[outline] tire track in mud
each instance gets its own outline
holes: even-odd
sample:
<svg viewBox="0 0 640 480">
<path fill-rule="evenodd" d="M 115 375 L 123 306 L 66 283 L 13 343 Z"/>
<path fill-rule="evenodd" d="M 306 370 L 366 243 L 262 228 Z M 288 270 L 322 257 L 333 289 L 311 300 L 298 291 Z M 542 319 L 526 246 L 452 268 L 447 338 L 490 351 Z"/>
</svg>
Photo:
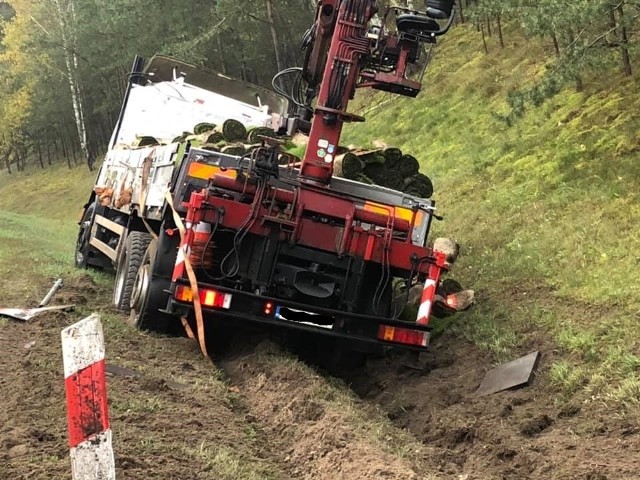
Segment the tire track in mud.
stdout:
<svg viewBox="0 0 640 480">
<path fill-rule="evenodd" d="M 543 351 L 541 370 L 532 386 L 487 397 L 476 397 L 474 393 L 486 371 L 495 365 L 493 357 L 464 339 L 447 334 L 436 341 L 429 352 L 422 354 L 418 364 L 403 353 L 372 361 L 364 368 L 337 379 L 285 353 L 283 348 L 263 338 L 243 347 L 251 352 L 230 354 L 217 362 L 241 393 L 246 408 L 263 426 L 270 442 L 280 447 L 281 460 L 293 465 L 293 473 L 302 479 L 398 479 L 507 480 L 528 479 L 589 480 L 638 479 L 637 466 L 640 462 L 640 430 L 637 417 L 613 418 L 606 408 L 582 398 L 563 403 L 553 402 L 557 397 L 546 381 L 546 372 L 555 355 L 553 345 L 546 343 L 537 346 Z"/>
<path fill-rule="evenodd" d="M 248 412 L 262 424 L 271 444 L 277 445 L 282 460 L 291 466 L 291 472 L 299 478 L 323 480 L 343 479 L 354 480 L 372 480 L 376 479 L 405 480 L 433 479 L 440 478 L 425 468 L 425 459 L 430 456 L 430 450 L 394 427 L 372 406 L 358 400 L 348 388 L 330 377 L 326 377 L 286 353 L 278 346 L 264 339 L 247 353 L 222 356 L 218 363 L 233 383 L 239 388 Z"/>
<path fill-rule="evenodd" d="M 202 358 L 195 343 L 188 340 L 153 336 L 131 330 L 109 307 L 97 307 L 104 315 L 108 362 L 140 371 L 141 378 L 108 378 L 108 387 L 119 477 L 130 479 L 162 478 L 275 480 L 338 479 L 453 479 L 480 480 L 529 478 L 578 480 L 635 479 L 640 458 L 640 429 L 636 418 L 615 417 L 585 398 L 566 404 L 553 404 L 554 393 L 537 380 L 531 388 L 478 399 L 472 395 L 487 368 L 492 367 L 493 359 L 461 338 L 442 336 L 422 358 L 419 370 L 406 368 L 402 357 L 370 361 L 367 368 L 338 380 L 294 358 L 264 335 L 231 345 L 235 352 L 215 355 L 213 365 Z M 0 322 L 0 478 L 68 479 L 69 469 L 59 330 L 82 317 L 78 314 L 50 314 L 27 324 Z M 60 294 L 60 302 L 83 304 L 83 295 L 106 305 L 109 297 L 86 278 L 81 282 L 65 281 L 74 298 Z M 551 359 L 547 353 L 542 362 L 542 376 Z"/>
<path fill-rule="evenodd" d="M 416 440 L 432 447 L 430 461 L 433 470 L 446 478 L 472 480 L 550 479 L 569 480 L 591 480 L 638 479 L 637 466 L 640 462 L 640 430 L 637 417 L 617 418 L 606 407 L 587 398 L 574 398 L 567 403 L 558 403 L 556 393 L 547 385 L 546 374 L 555 354 L 553 345 L 542 341 L 519 353 L 524 354 L 539 348 L 543 355 L 539 373 L 530 387 L 477 398 L 474 393 L 487 370 L 495 366 L 493 357 L 464 339 L 451 334 L 439 338 L 412 368 L 406 368 L 407 358 L 401 355 L 372 362 L 363 371 L 345 379 L 356 393 L 367 402 L 379 406 L 398 428 L 406 429 Z"/>
<path fill-rule="evenodd" d="M 195 344 L 186 339 L 163 337 L 138 332 L 125 325 L 124 319 L 109 308 L 106 292 L 86 277 L 79 280 L 65 279 L 65 289 L 58 294 L 56 301 L 68 300 L 79 305 L 79 311 L 68 314 L 48 314 L 28 323 L 0 321 L 0 479 L 56 480 L 69 478 L 70 472 L 64 385 L 60 344 L 60 330 L 83 317 L 84 305 L 91 296 L 91 305 L 101 313 L 105 336 L 107 364 L 134 370 L 135 374 L 108 376 L 107 381 L 110 420 L 113 432 L 117 477 L 129 480 L 157 479 L 232 480 L 297 480 L 286 462 L 279 462 L 279 456 L 270 450 L 271 443 L 254 418 L 247 417 L 238 394 L 230 389 L 221 371 L 203 359 Z"/>
</svg>

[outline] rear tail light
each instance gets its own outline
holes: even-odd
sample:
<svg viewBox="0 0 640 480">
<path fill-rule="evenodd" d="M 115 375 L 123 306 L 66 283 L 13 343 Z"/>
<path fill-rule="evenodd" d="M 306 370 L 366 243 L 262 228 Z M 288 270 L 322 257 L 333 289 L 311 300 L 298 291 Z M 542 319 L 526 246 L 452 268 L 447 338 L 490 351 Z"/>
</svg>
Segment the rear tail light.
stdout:
<svg viewBox="0 0 640 480">
<path fill-rule="evenodd" d="M 426 347 L 429 341 L 429 332 L 385 325 L 380 325 L 378 332 L 378 339 L 389 342 L 410 345 Z"/>
<path fill-rule="evenodd" d="M 201 288 L 199 291 L 199 295 L 200 303 L 204 306 L 218 308 L 229 309 L 231 304 L 232 294 L 224 293 L 211 289 Z M 174 296 L 177 300 L 185 302 L 193 302 L 193 292 L 190 287 L 182 285 L 177 285 Z"/>
</svg>

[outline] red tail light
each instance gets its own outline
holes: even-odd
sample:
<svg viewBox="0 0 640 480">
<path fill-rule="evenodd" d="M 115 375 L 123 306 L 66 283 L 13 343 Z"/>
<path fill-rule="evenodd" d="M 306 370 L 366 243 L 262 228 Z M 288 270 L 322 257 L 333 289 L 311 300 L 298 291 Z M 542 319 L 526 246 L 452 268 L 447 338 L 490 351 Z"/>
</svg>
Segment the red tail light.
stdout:
<svg viewBox="0 0 640 480">
<path fill-rule="evenodd" d="M 202 288 L 203 289 L 199 289 L 199 295 L 200 303 L 204 306 L 218 308 L 230 309 L 232 295 L 214 290 Z M 182 285 L 177 285 L 174 296 L 177 300 L 185 302 L 193 302 L 193 292 L 190 287 Z"/>
<path fill-rule="evenodd" d="M 429 332 L 422 331 L 384 325 L 380 325 L 378 333 L 378 339 L 394 343 L 426 347 L 429 341 Z"/>
</svg>

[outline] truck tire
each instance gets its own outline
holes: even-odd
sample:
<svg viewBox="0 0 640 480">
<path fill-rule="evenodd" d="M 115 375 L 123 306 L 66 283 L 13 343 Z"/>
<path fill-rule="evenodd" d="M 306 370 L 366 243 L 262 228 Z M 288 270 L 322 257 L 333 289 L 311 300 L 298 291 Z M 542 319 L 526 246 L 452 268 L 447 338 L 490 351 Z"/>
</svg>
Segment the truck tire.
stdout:
<svg viewBox="0 0 640 480">
<path fill-rule="evenodd" d="M 91 247 L 89 243 L 95 214 L 95 203 L 91 203 L 86 209 L 81 220 L 75 249 L 75 256 L 74 263 L 77 268 L 88 268 L 88 260 Z"/>
<path fill-rule="evenodd" d="M 159 311 L 166 308 L 169 298 L 167 291 L 171 283 L 171 279 L 157 274 L 157 270 L 161 269 L 170 260 L 163 255 L 158 255 L 160 241 L 154 239 L 149 243 L 136 276 L 131 297 L 129 324 L 137 329 L 151 331 L 164 334 L 172 334 L 178 331 L 178 323 L 176 317 Z"/>
<path fill-rule="evenodd" d="M 131 296 L 134 286 L 135 279 L 144 257 L 146 251 L 151 240 L 151 234 L 144 232 L 133 231 L 126 238 L 124 246 L 116 267 L 116 274 L 113 295 L 113 302 L 117 309 L 124 311 L 130 311 Z"/>
</svg>

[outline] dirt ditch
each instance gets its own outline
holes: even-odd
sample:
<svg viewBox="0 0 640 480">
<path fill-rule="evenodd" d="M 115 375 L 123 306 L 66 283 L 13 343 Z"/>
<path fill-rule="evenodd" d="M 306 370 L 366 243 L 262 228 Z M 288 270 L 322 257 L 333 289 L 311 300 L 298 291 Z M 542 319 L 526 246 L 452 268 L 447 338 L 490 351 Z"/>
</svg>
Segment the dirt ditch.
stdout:
<svg viewBox="0 0 640 480">
<path fill-rule="evenodd" d="M 59 331 L 88 313 L 85 302 L 98 297 L 107 341 L 107 363 L 121 368 L 108 378 L 110 413 L 119 479 L 355 479 L 451 479 L 455 480 L 530 479 L 638 479 L 637 466 L 640 462 L 640 430 L 632 420 L 609 414 L 603 406 L 591 402 L 556 404 L 554 393 L 544 387 L 545 370 L 553 354 L 544 350 L 540 377 L 530 388 L 479 398 L 473 395 L 486 370 L 493 366 L 493 358 L 462 339 L 445 335 L 414 365 L 403 354 L 370 361 L 365 368 L 336 378 L 295 358 L 264 334 L 237 340 L 211 364 L 203 359 L 194 343 L 184 338 L 167 338 L 132 331 L 108 305 L 108 291 L 85 277 L 67 282 L 56 301 L 77 303 L 77 312 L 48 314 L 27 324 L 0 320 L 0 479 L 55 479 L 70 478 Z"/>
<path fill-rule="evenodd" d="M 529 387 L 478 398 L 474 393 L 487 370 L 493 366 L 491 357 L 463 339 L 446 335 L 434 343 L 430 352 L 422 355 L 418 368 L 407 368 L 407 358 L 400 356 L 370 363 L 366 370 L 349 378 L 350 386 L 364 399 L 380 406 L 395 425 L 408 431 L 418 440 L 435 448 L 433 462 L 437 471 L 446 474 L 447 478 L 482 479 L 640 479 L 636 466 L 640 463 L 640 438 L 632 420 L 613 416 L 604 406 L 588 402 L 555 404 L 556 394 L 544 387 L 544 375 L 552 353 L 544 350 L 538 379 Z"/>
</svg>

